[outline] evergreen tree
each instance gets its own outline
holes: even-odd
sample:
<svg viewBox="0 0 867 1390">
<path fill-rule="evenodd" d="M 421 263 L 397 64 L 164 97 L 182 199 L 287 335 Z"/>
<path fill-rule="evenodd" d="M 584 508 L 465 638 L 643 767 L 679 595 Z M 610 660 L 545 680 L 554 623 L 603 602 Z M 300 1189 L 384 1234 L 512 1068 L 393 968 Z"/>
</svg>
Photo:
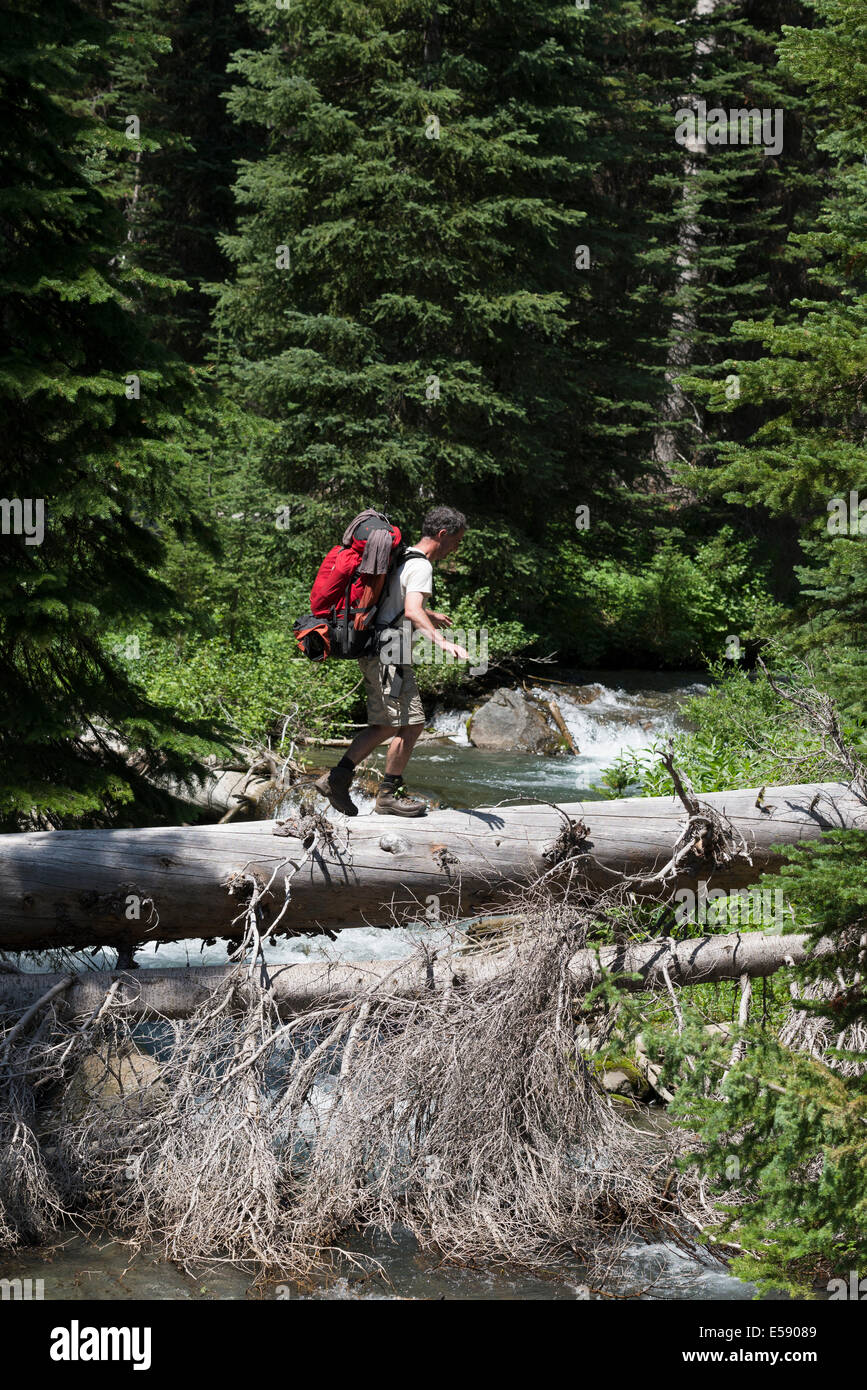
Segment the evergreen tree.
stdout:
<svg viewBox="0 0 867 1390">
<path fill-rule="evenodd" d="M 814 228 L 791 236 L 787 256 L 805 267 L 811 289 L 789 310 L 734 325 L 737 337 L 763 346 L 766 356 L 742 366 L 742 399 L 765 419 L 744 443 L 723 443 L 717 449 L 718 466 L 698 482 L 762 513 L 785 517 L 802 529 L 809 564 L 800 569 L 808 616 L 789 643 L 821 657 L 826 678 L 844 694 L 849 712 L 864 719 L 865 554 L 858 489 L 864 483 L 865 277 L 865 169 L 867 127 L 856 79 L 867 63 L 867 43 L 860 6 L 852 0 L 815 0 L 817 28 L 788 27 L 780 46 L 781 60 L 808 89 L 821 147 L 831 162 L 829 194 Z M 795 973 L 810 992 L 804 1011 L 825 1022 L 831 1045 L 823 1059 L 788 1050 L 759 1026 L 747 1029 L 747 1055 L 731 1068 L 719 1094 L 720 1077 L 730 1058 L 703 1037 L 697 1020 L 667 1052 L 672 1062 L 691 1052 L 697 1065 L 682 1070 L 676 1107 L 707 1145 L 698 1160 L 723 1191 L 732 1190 L 726 1224 L 745 1251 L 733 1268 L 761 1285 L 807 1292 L 812 1282 L 862 1268 L 867 1257 L 865 1194 L 867 1190 L 867 1056 L 862 1041 L 867 1015 L 863 986 L 863 946 L 867 909 L 866 835 L 860 831 L 832 831 L 817 844 L 787 849 L 781 875 L 763 878 L 761 887 L 784 892 L 794 915 L 792 929 L 806 932 L 813 945 L 827 937 L 832 947 Z M 850 1048 L 839 1047 L 849 1029 Z"/>
<path fill-rule="evenodd" d="M 260 455 L 267 428 L 237 408 L 225 392 L 222 334 L 211 332 L 211 282 L 222 279 L 228 266 L 216 240 L 232 226 L 234 162 L 251 142 L 227 113 L 224 92 L 229 53 L 248 37 L 245 20 L 232 0 L 116 0 L 109 10 L 110 39 L 94 93 L 99 111 L 127 144 L 121 156 L 105 167 L 103 190 L 123 211 L 127 226 L 124 262 L 144 270 L 142 296 L 155 333 L 192 363 L 199 389 L 195 408 L 184 421 L 189 506 L 199 525 L 178 539 L 165 531 L 166 557 L 160 572 L 177 596 L 184 615 L 169 640 L 161 644 L 148 627 L 140 635 L 160 647 L 156 670 L 176 662 L 180 673 L 201 643 L 224 639 L 232 650 L 281 622 L 287 634 L 298 611 L 286 612 L 286 551 L 292 547 L 291 519 L 281 507 L 282 499 L 261 475 Z M 127 139 L 130 113 L 135 113 L 135 140 Z M 149 673 L 155 668 L 146 660 L 139 669 Z"/>
<path fill-rule="evenodd" d="M 628 506 L 603 504 L 587 533 L 561 541 L 546 604 L 550 644 L 572 635 L 571 650 L 584 662 L 684 665 L 720 655 L 726 634 L 750 631 L 758 612 L 773 610 L 772 591 L 792 592 L 786 525 L 771 526 L 740 504 L 698 498 L 682 484 L 681 467 L 701 456 L 714 424 L 699 393 L 731 353 L 731 324 L 743 313 L 769 301 L 786 305 L 802 269 L 781 264 L 778 253 L 787 228 L 808 223 L 822 184 L 816 151 L 802 131 L 804 99 L 790 75 L 776 64 L 773 44 L 784 20 L 802 15 L 800 4 L 764 5 L 705 0 L 695 4 L 666 4 L 633 28 L 625 55 L 607 47 L 599 59 L 608 71 L 618 67 L 633 98 L 627 117 L 645 156 L 629 162 L 619 198 L 623 231 L 612 282 L 598 285 L 601 319 L 612 325 L 620 314 L 635 333 L 630 350 L 618 350 L 618 337 L 608 339 L 620 372 L 618 417 L 628 452 L 645 460 Z M 779 157 L 769 157 L 756 145 L 679 144 L 673 139 L 683 109 L 697 109 L 701 101 L 710 110 L 784 109 L 784 142 Z M 593 458 L 601 484 L 612 483 L 605 449 Z M 646 370 L 653 374 L 654 390 L 647 401 Z M 615 149 L 627 147 L 618 130 Z M 723 387 L 738 387 L 736 374 Z"/>
<path fill-rule="evenodd" d="M 583 612 L 600 597 L 580 576 L 602 560 L 646 566 L 664 536 L 691 551 L 707 541 L 707 510 L 678 517 L 687 533 L 672 537 L 666 465 L 652 448 L 677 319 L 689 301 L 688 361 L 704 375 L 730 351 L 730 322 L 768 294 L 768 269 L 785 233 L 815 196 L 812 150 L 801 148 L 798 98 L 771 65 L 777 15 L 764 33 L 748 5 L 716 4 L 708 21 L 685 0 L 672 0 L 651 16 L 627 3 L 572 11 L 552 0 L 476 5 L 418 0 L 402 6 L 296 4 L 285 10 L 254 0 L 247 7 L 259 43 L 236 54 L 230 107 L 238 122 L 259 130 L 260 153 L 240 166 L 238 234 L 223 240 L 237 272 L 220 297 L 217 316 L 236 375 L 238 402 L 278 425 L 264 455 L 268 476 L 306 508 L 311 560 L 334 537 L 335 519 L 375 500 L 410 527 L 432 498 L 450 497 L 470 515 L 473 526 L 456 564 L 463 590 L 547 633 L 565 655 L 589 656 Z M 684 152 L 674 139 L 677 103 L 694 87 L 713 105 L 786 107 L 786 144 L 779 160 L 751 145 L 708 154 L 694 178 L 695 261 L 686 284 L 682 273 Z M 679 420 L 666 422 L 676 455 L 692 458 L 704 424 L 691 400 Z M 794 277 L 785 266 L 770 277 L 771 297 L 785 303 Z M 576 507 L 589 508 L 590 529 L 576 536 Z M 790 2 L 780 16 L 802 13 Z"/>
<path fill-rule="evenodd" d="M 85 96 L 106 43 L 106 24 L 67 0 L 50 0 L 42 6 L 9 9 L 0 67 L 0 99 L 6 141 L 2 156 L 0 292 L 4 344 L 0 358 L 4 503 L 0 555 L 0 820 L 7 829 L 33 821 L 55 824 L 129 816 L 147 820 L 170 812 L 169 798 L 152 793 L 145 779 L 158 771 L 180 776 L 202 766 L 194 757 L 209 729 L 183 722 L 149 700 L 105 647 L 105 630 L 128 631 L 143 617 L 157 628 L 173 616 L 173 593 L 154 573 L 164 553 L 159 517 L 173 517 L 180 531 L 189 526 L 182 482 L 188 456 L 177 438 L 192 395 L 188 370 L 151 337 L 140 299 L 154 288 L 143 272 L 124 263 L 125 222 L 103 193 L 106 166 L 120 147 L 117 135 L 91 114 Z M 138 754 L 133 768 L 118 749 L 124 743 Z"/>
<path fill-rule="evenodd" d="M 780 255 L 789 231 L 810 226 L 822 191 L 822 158 L 804 118 L 805 100 L 802 90 L 775 55 L 774 47 L 787 23 L 801 21 L 805 10 L 800 3 L 757 4 L 747 0 L 700 0 L 680 22 L 691 49 L 673 102 L 680 126 L 683 111 L 705 112 L 710 119 L 681 150 L 681 162 L 674 175 L 663 170 L 657 180 L 668 188 L 668 207 L 655 219 L 661 236 L 652 255 L 674 262 L 674 286 L 665 304 L 670 321 L 660 416 L 651 453 L 669 480 L 664 490 L 673 494 L 690 549 L 719 526 L 732 526 L 736 535 L 751 540 L 755 557 L 771 564 L 777 596 L 790 600 L 792 595 L 791 528 L 785 521 L 757 515 L 737 500 L 702 495 L 700 505 L 691 489 L 700 487 L 689 467 L 705 463 L 716 439 L 741 439 L 759 424 L 762 414 L 747 410 L 712 416 L 707 401 L 736 401 L 743 393 L 743 364 L 757 353 L 750 345 L 732 346 L 732 325 L 748 314 L 784 307 L 804 288 L 804 268 Z M 781 135 L 781 149 L 767 154 L 763 143 L 744 143 L 745 126 L 735 112 L 776 113 L 767 133 Z M 722 131 L 712 113 L 726 112 Z"/>
<path fill-rule="evenodd" d="M 740 402 L 725 403 L 719 382 L 711 392 L 716 406 L 760 422 L 743 443 L 723 442 L 714 449 L 714 466 L 695 476 L 696 485 L 754 509 L 758 517 L 782 517 L 798 535 L 808 563 L 796 569 L 801 581 L 800 628 L 792 644 L 817 658 L 851 715 L 867 717 L 865 698 L 867 615 L 867 462 L 865 455 L 865 382 L 867 378 L 867 127 L 853 76 L 867 64 L 867 38 L 860 6 L 853 0 L 814 0 L 823 28 L 788 28 L 780 45 L 781 62 L 813 93 L 811 120 L 831 169 L 828 195 L 813 228 L 790 236 L 785 258 L 801 268 L 809 288 L 786 310 L 734 324 L 733 334 L 747 345 L 761 344 L 766 355 L 740 364 Z"/>
<path fill-rule="evenodd" d="M 116 0 L 109 9 L 109 41 L 95 90 L 99 113 L 125 138 L 126 156 L 110 165 L 114 184 L 111 194 L 123 208 L 127 223 L 128 257 L 166 284 L 167 279 L 176 282 L 174 298 L 167 300 L 163 287 L 147 305 L 162 337 L 189 361 L 201 362 L 210 348 L 210 299 L 206 287 L 225 276 L 226 264 L 216 240 L 232 226 L 234 208 L 231 189 L 235 162 L 247 149 L 244 134 L 229 117 L 223 97 L 229 54 L 248 38 L 246 26 L 234 0 Z"/>
<path fill-rule="evenodd" d="M 496 592 L 496 602 L 532 622 L 550 581 L 545 564 L 555 539 L 572 533 L 577 504 L 614 506 L 618 484 L 630 487 L 641 464 L 634 442 L 636 414 L 624 409 L 624 394 L 644 399 L 644 429 L 656 387 L 652 360 L 635 352 L 653 314 L 638 298 L 641 209 L 629 201 L 630 181 L 644 164 L 640 88 L 605 67 L 606 42 L 624 63 L 640 21 L 628 4 L 584 13 L 549 0 L 388 4 L 300 2 L 285 10 L 253 0 L 247 7 L 261 43 L 235 55 L 231 111 L 258 129 L 261 154 L 240 166 L 238 234 L 223 241 L 237 271 L 219 300 L 218 317 L 233 355 L 239 400 L 277 423 L 265 457 L 269 476 L 306 504 L 313 551 L 329 541 L 342 518 L 375 501 L 411 530 L 430 501 L 447 499 L 467 512 L 473 523 L 459 560 L 469 592 Z"/>
</svg>

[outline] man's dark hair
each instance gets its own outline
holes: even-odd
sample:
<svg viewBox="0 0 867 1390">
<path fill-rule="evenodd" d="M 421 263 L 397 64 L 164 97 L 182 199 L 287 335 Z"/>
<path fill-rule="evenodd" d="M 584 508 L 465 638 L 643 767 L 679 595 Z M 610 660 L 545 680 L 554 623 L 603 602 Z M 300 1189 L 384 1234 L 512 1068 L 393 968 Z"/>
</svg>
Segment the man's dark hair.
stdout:
<svg viewBox="0 0 867 1390">
<path fill-rule="evenodd" d="M 466 527 L 466 518 L 460 511 L 448 506 L 437 506 L 430 509 L 425 516 L 422 525 L 421 536 L 434 538 L 443 530 L 449 535 L 453 535 L 462 529 Z"/>
</svg>

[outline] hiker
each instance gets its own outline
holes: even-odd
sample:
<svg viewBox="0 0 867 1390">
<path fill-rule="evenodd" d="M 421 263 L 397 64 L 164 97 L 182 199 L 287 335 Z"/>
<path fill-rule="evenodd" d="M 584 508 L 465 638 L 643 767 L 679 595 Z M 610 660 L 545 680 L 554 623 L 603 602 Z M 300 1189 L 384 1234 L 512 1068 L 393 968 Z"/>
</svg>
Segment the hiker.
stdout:
<svg viewBox="0 0 867 1390">
<path fill-rule="evenodd" d="M 408 798 L 401 778 L 426 719 L 411 662 L 388 664 L 389 650 L 385 646 L 378 652 L 358 658 L 365 684 L 368 726 L 358 734 L 338 764 L 313 784 L 337 810 L 353 817 L 358 811 L 348 793 L 356 766 L 380 744 L 390 739 L 384 775 L 377 794 L 375 812 L 403 816 L 420 816 L 426 813 L 425 802 Z M 452 626 L 447 615 L 426 610 L 425 602 L 433 593 L 433 563 L 456 551 L 464 535 L 467 521 L 462 513 L 448 506 L 436 506 L 428 512 L 423 521 L 421 538 L 391 573 L 377 611 L 376 627 L 393 631 L 404 624 L 403 653 L 409 654 L 412 629 L 426 634 L 436 646 L 460 660 L 469 660 L 467 650 L 444 637 L 440 630 Z"/>
</svg>

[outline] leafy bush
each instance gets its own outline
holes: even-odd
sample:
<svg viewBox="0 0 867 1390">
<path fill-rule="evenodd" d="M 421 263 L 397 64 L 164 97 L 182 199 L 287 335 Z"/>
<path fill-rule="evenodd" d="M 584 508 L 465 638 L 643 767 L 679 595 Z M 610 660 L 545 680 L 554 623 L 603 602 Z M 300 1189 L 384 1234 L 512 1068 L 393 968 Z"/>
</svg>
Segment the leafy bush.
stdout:
<svg viewBox="0 0 867 1390">
<path fill-rule="evenodd" d="M 780 699 L 762 673 L 748 672 L 723 660 L 710 667 L 713 683 L 707 693 L 691 697 L 682 708 L 683 719 L 694 727 L 673 737 L 676 765 L 685 773 L 698 793 L 777 784 L 798 778 L 787 771 L 787 762 L 801 755 L 807 760 L 817 749 L 816 735 L 801 724 L 791 706 L 782 711 Z M 674 794 L 673 782 L 661 761 L 658 742 L 643 750 L 625 752 L 602 774 L 600 788 L 610 797 L 629 795 L 666 796 Z M 844 728 L 851 742 L 857 743 L 861 734 L 851 720 Z"/>
<path fill-rule="evenodd" d="M 365 719 L 361 673 L 355 661 L 312 662 L 300 656 L 292 632 L 292 621 L 306 609 L 307 591 L 301 583 L 289 583 L 271 609 L 271 624 L 258 632 L 245 623 L 242 634 L 230 637 L 224 609 L 214 607 L 210 633 L 191 632 L 167 640 L 145 629 L 108 638 L 132 678 L 143 685 L 149 697 L 165 703 L 185 718 L 211 717 L 228 721 L 247 742 L 280 738 L 285 724 L 285 747 L 296 736 L 323 737 L 346 733 L 349 721 Z M 532 637 L 517 623 L 492 623 L 484 617 L 480 601 L 461 600 L 457 605 L 441 604 L 441 611 L 448 611 L 456 628 L 486 634 L 487 660 L 492 664 L 520 651 Z M 419 688 L 425 696 L 459 699 L 468 679 L 468 663 L 433 661 L 415 665 Z M 485 649 L 477 645 L 471 652 L 480 663 Z"/>
<path fill-rule="evenodd" d="M 534 640 L 534 635 L 516 621 L 503 622 L 486 614 L 488 590 L 480 590 L 472 599 L 464 597 L 453 603 L 438 594 L 437 611 L 445 612 L 452 620 L 453 628 L 465 634 L 469 640 L 468 650 L 472 659 L 469 663 L 443 659 L 443 653 L 432 646 L 433 661 L 417 662 L 414 670 L 421 694 L 460 702 L 472 670 L 484 675 L 480 667 L 493 667 L 519 654 Z M 451 638 L 452 630 L 444 630 L 444 635 Z"/>
<path fill-rule="evenodd" d="M 257 742 L 271 737 L 275 746 L 288 748 L 292 739 L 301 736 L 327 736 L 340 720 L 349 720 L 360 693 L 361 677 L 355 662 L 312 663 L 300 656 L 290 629 L 270 628 L 258 637 L 232 643 L 226 636 L 189 636 L 176 642 L 138 633 L 140 656 L 126 659 L 131 672 L 144 685 L 150 697 L 171 705 L 184 717 L 203 716 L 225 719 L 238 733 L 239 741 Z"/>
<path fill-rule="evenodd" d="M 765 625 L 777 610 L 749 543 L 735 539 L 731 527 L 725 527 L 690 554 L 679 530 L 658 533 L 658 549 L 648 561 L 631 569 L 618 561 L 606 559 L 588 562 L 574 545 L 561 550 L 555 572 L 562 583 L 562 593 L 554 598 L 559 619 L 556 629 L 558 645 L 589 665 L 628 659 L 630 666 L 645 663 L 675 668 L 716 658 L 729 634 L 750 635 L 760 621 Z"/>
</svg>

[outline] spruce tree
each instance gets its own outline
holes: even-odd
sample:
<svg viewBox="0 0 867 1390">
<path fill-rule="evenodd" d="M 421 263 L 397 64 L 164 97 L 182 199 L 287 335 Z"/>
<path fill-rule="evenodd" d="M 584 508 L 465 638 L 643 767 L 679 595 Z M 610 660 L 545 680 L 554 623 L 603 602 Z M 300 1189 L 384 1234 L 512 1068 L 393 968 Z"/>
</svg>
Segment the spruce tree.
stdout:
<svg viewBox="0 0 867 1390">
<path fill-rule="evenodd" d="M 802 528 L 808 564 L 800 568 L 804 604 L 787 645 L 810 653 L 857 720 L 865 718 L 863 644 L 867 622 L 867 569 L 858 490 L 864 486 L 864 388 L 867 341 L 865 262 L 865 168 L 867 129 L 856 76 L 867 66 L 867 41 L 860 7 L 854 0 L 815 0 L 816 28 L 788 27 L 780 44 L 781 60 L 810 93 L 809 119 L 830 165 L 828 196 L 813 228 L 790 236 L 786 257 L 804 268 L 810 289 L 786 310 L 735 325 L 735 334 L 747 344 L 761 344 L 766 355 L 743 365 L 741 401 L 766 419 L 743 443 L 723 443 L 703 484 L 763 513 L 784 518 Z M 717 1089 L 730 1058 L 703 1037 L 697 1020 L 668 1051 L 671 1060 L 691 1052 L 697 1065 L 681 1069 L 677 1108 L 707 1146 L 697 1158 L 721 1194 L 728 1228 L 745 1251 L 735 1262 L 735 1271 L 767 1288 L 787 1288 L 798 1294 L 863 1267 L 867 1256 L 865 1197 L 867 1190 L 867 1058 L 862 1041 L 867 1017 L 863 986 L 863 946 L 867 909 L 866 838 L 862 831 L 828 831 L 817 844 L 787 849 L 780 876 L 765 877 L 760 887 L 784 892 L 793 916 L 792 930 L 805 931 L 813 947 L 823 937 L 831 946 L 794 973 L 810 990 L 803 1011 L 825 1022 L 830 1046 L 823 1057 L 789 1050 L 761 1025 L 748 1028 L 746 1054 Z"/>
<path fill-rule="evenodd" d="M 829 167 L 827 196 L 812 228 L 791 234 L 784 258 L 803 275 L 805 290 L 787 306 L 760 318 L 745 319 L 732 326 L 738 358 L 761 344 L 762 357 L 738 362 L 740 399 L 727 403 L 721 380 L 708 389 L 712 405 L 749 425 L 744 442 L 723 441 L 709 451 L 693 479 L 700 488 L 751 508 L 758 518 L 780 518 L 800 540 L 806 564 L 794 567 L 801 580 L 800 626 L 790 644 L 812 656 L 843 700 L 849 715 L 866 717 L 864 652 L 867 633 L 867 456 L 865 452 L 865 365 L 867 361 L 867 169 L 867 127 L 853 76 L 867 64 L 867 41 L 861 8 L 854 0 L 814 0 L 819 28 L 789 27 L 780 45 L 781 61 L 812 96 L 808 123 Z"/>
<path fill-rule="evenodd" d="M 97 823 L 122 817 L 147 820 L 172 812 L 169 798 L 152 792 L 148 778 L 158 772 L 179 776 L 197 768 L 209 729 L 182 722 L 147 698 L 104 644 L 107 631 L 132 634 L 138 621 L 165 628 L 173 612 L 173 594 L 155 572 L 164 554 L 161 530 L 189 527 L 182 481 L 188 458 L 179 439 L 184 411 L 192 401 L 189 371 L 153 338 L 141 306 L 145 276 L 124 261 L 125 219 L 104 194 L 105 171 L 123 139 L 91 114 L 85 95 L 106 46 L 106 24 L 69 0 L 49 0 L 45 5 L 7 10 L 0 99 L 6 141 L 2 154 L 0 294 L 4 342 L 0 364 L 4 501 L 0 559 L 0 819 L 6 829 L 31 824 Z M 134 766 L 122 753 L 121 744 L 134 751 Z M 43 518 L 41 527 L 28 526 L 27 516 Z"/>
<path fill-rule="evenodd" d="M 242 164 L 238 181 L 239 226 L 223 243 L 237 270 L 218 301 L 218 320 L 232 356 L 239 401 L 277 424 L 265 456 L 269 476 L 303 504 L 314 550 L 330 542 L 343 519 L 363 505 L 379 504 L 410 530 L 432 500 L 450 500 L 473 521 L 459 558 L 468 590 L 532 621 L 553 580 L 546 563 L 557 536 L 574 535 L 575 506 L 605 504 L 621 514 L 641 461 L 632 436 L 646 424 L 656 386 L 650 354 L 636 353 L 635 340 L 654 333 L 638 260 L 643 210 L 630 202 L 630 183 L 644 177 L 642 91 L 622 73 L 641 22 L 629 5 L 577 10 L 546 0 L 469 4 L 464 0 L 419 0 L 403 5 L 301 1 L 286 9 L 253 0 L 247 7 L 259 44 L 235 55 L 230 107 L 237 120 L 255 128 L 261 153 Z M 606 68 L 606 44 L 616 53 L 614 73 Z M 640 398 L 631 416 L 623 403 Z"/>
<path fill-rule="evenodd" d="M 127 257 L 158 279 L 147 306 L 162 338 L 189 361 L 201 362 L 211 349 L 209 284 L 224 278 L 227 266 L 216 239 L 232 226 L 234 162 L 246 151 L 245 134 L 229 117 L 223 97 L 229 54 L 249 36 L 234 0 L 115 0 L 108 13 L 108 43 L 96 81 L 94 97 L 99 114 L 124 137 L 123 155 L 108 166 L 113 183 L 110 195 L 123 209 L 127 225 Z M 136 118 L 134 139 L 129 128 L 131 114 Z M 171 298 L 164 293 L 169 282 L 175 286 Z"/>
<path fill-rule="evenodd" d="M 581 565 L 614 558 L 647 565 L 664 535 L 690 548 L 706 540 L 706 517 L 684 512 L 689 539 L 671 537 L 668 469 L 653 452 L 671 364 L 673 320 L 692 298 L 688 365 L 705 375 L 729 353 L 731 320 L 762 303 L 775 250 L 815 193 L 811 150 L 801 149 L 798 96 L 773 67 L 772 36 L 757 28 L 748 5 L 717 4 L 709 21 L 684 0 L 671 0 L 650 15 L 625 2 L 572 10 L 551 0 L 481 4 L 419 0 L 405 6 L 297 3 L 286 9 L 252 0 L 247 8 L 257 43 L 235 55 L 230 108 L 240 126 L 257 132 L 258 154 L 242 163 L 237 186 L 239 229 L 223 243 L 237 270 L 220 297 L 216 316 L 236 375 L 236 400 L 278 426 L 264 455 L 269 477 L 305 507 L 311 560 L 334 536 L 336 520 L 375 500 L 410 527 L 430 499 L 449 497 L 471 515 L 472 527 L 457 562 L 465 591 L 551 634 L 560 649 L 578 656 L 582 639 Z M 696 85 L 711 105 L 787 107 L 787 142 L 779 161 L 752 147 L 716 151 L 694 178 L 699 232 L 689 285 L 681 275 L 684 151 L 673 139 L 678 101 Z M 678 421 L 667 420 L 676 456 L 693 458 L 705 423 L 692 399 Z M 786 302 L 793 278 L 785 268 L 769 280 L 772 299 Z M 590 530 L 576 537 L 576 507 L 589 507 Z M 713 40 L 696 73 L 696 52 Z"/>
<path fill-rule="evenodd" d="M 791 596 L 791 558 L 786 552 L 790 528 L 729 499 L 703 494 L 700 506 L 695 501 L 702 484 L 691 468 L 705 467 L 718 440 L 741 439 L 761 418 L 754 413 L 708 414 L 708 403 L 738 401 L 743 390 L 743 372 L 757 350 L 732 340 L 733 325 L 748 315 L 784 309 L 803 286 L 803 267 L 780 256 L 789 231 L 810 226 L 822 189 L 822 161 L 804 117 L 805 97 L 798 83 L 779 61 L 774 47 L 786 25 L 804 17 L 803 5 L 785 1 L 772 7 L 736 0 L 704 0 L 687 9 L 677 27 L 682 37 L 676 88 L 669 87 L 672 115 L 689 110 L 710 118 L 682 148 L 677 171 L 660 170 L 656 182 L 668 189 L 668 206 L 655 219 L 660 241 L 650 255 L 670 263 L 673 274 L 665 305 L 669 320 L 667 352 L 652 457 L 662 471 L 664 492 L 672 493 L 692 544 L 725 524 L 753 542 L 757 558 L 773 560 L 780 596 Z M 759 130 L 733 113 L 772 113 L 768 133 L 781 137 L 781 148 L 767 153 L 763 143 L 747 143 Z M 714 113 L 727 113 L 722 130 Z"/>
</svg>

